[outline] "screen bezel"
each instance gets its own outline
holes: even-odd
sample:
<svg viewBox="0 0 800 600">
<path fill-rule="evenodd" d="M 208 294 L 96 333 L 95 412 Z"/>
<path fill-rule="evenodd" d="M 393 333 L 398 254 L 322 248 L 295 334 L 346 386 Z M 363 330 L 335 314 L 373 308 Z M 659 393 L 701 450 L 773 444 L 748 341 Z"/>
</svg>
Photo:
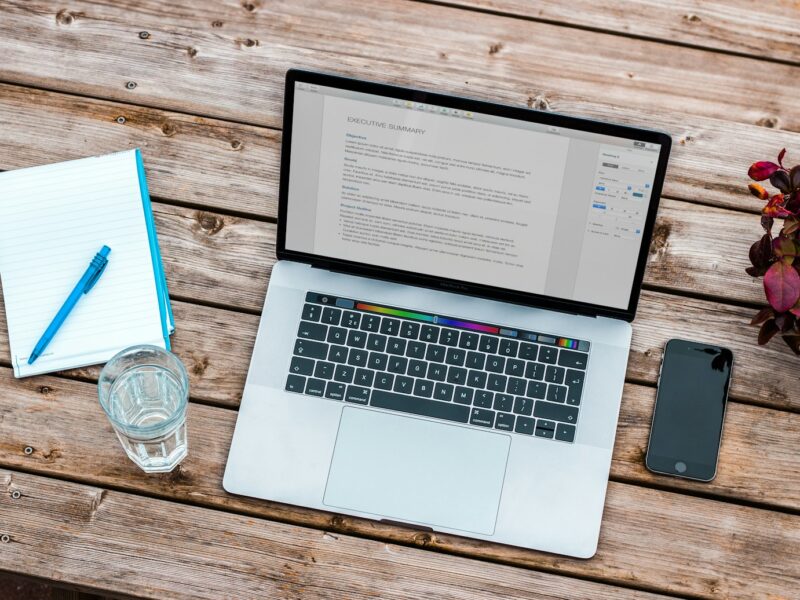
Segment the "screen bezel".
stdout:
<svg viewBox="0 0 800 600">
<path fill-rule="evenodd" d="M 733 370 L 733 354 L 730 349 L 720 346 L 679 339 L 671 339 L 665 345 L 662 362 L 662 370 L 659 374 L 658 388 L 652 414 L 650 434 L 645 457 L 645 465 L 652 472 L 701 481 L 711 481 L 716 475 L 722 438 L 724 431 L 724 422 L 727 409 L 728 397 Z M 661 374 L 663 370 L 663 365 L 673 356 L 679 354 L 690 356 L 699 351 L 703 351 L 711 349 L 730 354 L 730 368 L 725 382 L 722 400 L 723 408 L 716 447 L 718 447 L 712 463 L 689 461 L 687 456 L 668 456 L 652 454 L 651 444 L 654 430 L 658 427 L 656 419 L 662 397 L 663 390 Z M 676 465 L 679 461 L 687 465 L 683 472 L 677 470 Z"/>
<path fill-rule="evenodd" d="M 331 270 L 520 304 L 571 313 L 622 319 L 630 322 L 634 319 L 639 298 L 651 239 L 671 147 L 671 137 L 666 133 L 553 113 L 471 99 L 310 71 L 291 69 L 287 71 L 285 87 L 278 215 L 277 256 L 278 260 L 292 260 Z M 445 278 L 286 249 L 287 214 L 295 83 L 299 82 L 313 84 L 410 101 L 434 104 L 445 107 L 635 140 L 660 144 L 661 148 L 627 308 L 618 308 Z"/>
</svg>

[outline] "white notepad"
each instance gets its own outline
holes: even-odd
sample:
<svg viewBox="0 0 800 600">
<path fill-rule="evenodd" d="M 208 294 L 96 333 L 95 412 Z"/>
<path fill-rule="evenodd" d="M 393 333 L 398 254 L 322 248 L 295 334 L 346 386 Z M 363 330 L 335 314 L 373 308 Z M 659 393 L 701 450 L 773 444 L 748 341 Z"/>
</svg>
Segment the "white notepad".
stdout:
<svg viewBox="0 0 800 600">
<path fill-rule="evenodd" d="M 14 374 L 21 377 L 105 362 L 120 350 L 136 344 L 153 344 L 169 350 L 169 338 L 174 326 L 140 153 L 133 150 L 109 155 L 0 173 L 0 271 Z M 88 294 L 83 295 L 42 355 L 31 365 L 27 364 L 28 356 L 103 244 L 111 247 L 106 270 Z"/>
</svg>

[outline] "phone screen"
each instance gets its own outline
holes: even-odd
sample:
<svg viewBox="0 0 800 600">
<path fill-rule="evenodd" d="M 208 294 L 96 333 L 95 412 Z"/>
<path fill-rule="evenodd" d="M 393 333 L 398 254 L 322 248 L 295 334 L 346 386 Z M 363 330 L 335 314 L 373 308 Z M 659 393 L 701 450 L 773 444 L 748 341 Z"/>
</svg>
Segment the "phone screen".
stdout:
<svg viewBox="0 0 800 600">
<path fill-rule="evenodd" d="M 681 340 L 670 340 L 665 349 L 647 455 L 647 467 L 653 471 L 708 481 L 715 476 L 733 357 L 729 349 Z"/>
</svg>

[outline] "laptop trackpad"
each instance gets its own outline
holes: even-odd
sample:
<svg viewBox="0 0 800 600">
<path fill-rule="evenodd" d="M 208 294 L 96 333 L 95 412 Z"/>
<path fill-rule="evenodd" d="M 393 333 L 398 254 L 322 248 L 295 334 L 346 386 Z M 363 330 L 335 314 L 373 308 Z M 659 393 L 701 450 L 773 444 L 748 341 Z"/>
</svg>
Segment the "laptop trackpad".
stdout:
<svg viewBox="0 0 800 600">
<path fill-rule="evenodd" d="M 368 513 L 387 519 L 455 529 L 487 535 L 493 534 L 502 489 L 511 436 L 398 415 L 347 407 L 343 411 L 323 503 L 331 507 Z"/>
</svg>

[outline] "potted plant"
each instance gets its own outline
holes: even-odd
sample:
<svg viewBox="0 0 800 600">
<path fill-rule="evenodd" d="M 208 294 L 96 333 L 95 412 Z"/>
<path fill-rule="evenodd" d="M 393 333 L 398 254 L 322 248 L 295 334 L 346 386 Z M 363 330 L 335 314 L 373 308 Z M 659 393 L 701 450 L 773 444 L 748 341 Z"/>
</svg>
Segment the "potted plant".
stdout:
<svg viewBox="0 0 800 600">
<path fill-rule="evenodd" d="M 764 278 L 763 283 L 768 306 L 757 313 L 750 324 L 760 326 L 758 337 L 759 346 L 765 344 L 778 333 L 796 354 L 800 353 L 800 165 L 785 167 L 783 161 L 786 152 L 784 148 L 778 155 L 777 162 L 759 161 L 751 165 L 748 174 L 755 182 L 768 181 L 778 192 L 771 195 L 761 183 L 750 183 L 748 187 L 753 195 L 767 202 L 762 211 L 761 224 L 765 232 L 763 236 L 751 246 L 749 256 L 752 266 L 745 271 L 752 276 Z M 782 219 L 782 225 L 777 234 L 773 235 L 774 219 Z"/>
</svg>

